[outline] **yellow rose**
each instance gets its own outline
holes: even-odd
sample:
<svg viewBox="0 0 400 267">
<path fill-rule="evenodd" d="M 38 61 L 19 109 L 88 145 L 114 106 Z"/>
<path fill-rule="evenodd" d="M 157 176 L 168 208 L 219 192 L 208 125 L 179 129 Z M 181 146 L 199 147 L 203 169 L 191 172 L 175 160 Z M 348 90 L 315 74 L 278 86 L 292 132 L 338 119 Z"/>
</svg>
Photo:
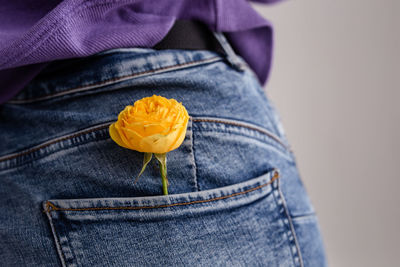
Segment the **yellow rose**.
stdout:
<svg viewBox="0 0 400 267">
<path fill-rule="evenodd" d="M 179 147 L 185 138 L 189 116 L 187 111 L 183 105 L 174 99 L 168 99 L 161 96 L 155 95 L 143 98 L 135 102 L 133 106 L 128 106 L 118 114 L 118 120 L 109 126 L 109 132 L 112 139 L 119 145 L 123 147 L 141 152 L 144 152 L 144 157 L 142 169 L 137 177 L 136 182 L 152 158 L 153 154 L 159 163 L 163 192 L 164 196 L 168 194 L 167 164 L 167 152 L 171 151 Z"/>
<path fill-rule="evenodd" d="M 109 130 L 111 138 L 119 145 L 123 147 L 141 152 L 156 153 L 166 153 L 179 147 L 182 143 L 185 137 L 189 116 L 185 107 L 174 99 L 168 99 L 161 96 L 154 95 L 152 96 L 143 98 L 135 102 L 133 106 L 129 105 L 119 114 L 117 122 L 110 125 Z"/>
</svg>

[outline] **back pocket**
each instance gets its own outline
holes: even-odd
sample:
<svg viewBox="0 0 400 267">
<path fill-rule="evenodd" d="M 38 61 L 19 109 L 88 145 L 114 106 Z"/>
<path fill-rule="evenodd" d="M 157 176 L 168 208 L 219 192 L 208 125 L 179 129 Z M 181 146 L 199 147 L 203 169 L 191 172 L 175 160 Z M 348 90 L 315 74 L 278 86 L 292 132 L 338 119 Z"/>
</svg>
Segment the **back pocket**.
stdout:
<svg viewBox="0 0 400 267">
<path fill-rule="evenodd" d="M 294 266 L 296 262 L 293 258 L 296 254 L 286 212 L 279 189 L 279 169 L 273 168 L 260 176 L 235 184 L 203 191 L 161 196 L 152 196 L 125 198 L 55 199 L 44 201 L 43 207 L 51 226 L 62 266 L 157 266 L 162 265 L 191 266 L 261 265 L 275 266 L 277 265 Z"/>
</svg>

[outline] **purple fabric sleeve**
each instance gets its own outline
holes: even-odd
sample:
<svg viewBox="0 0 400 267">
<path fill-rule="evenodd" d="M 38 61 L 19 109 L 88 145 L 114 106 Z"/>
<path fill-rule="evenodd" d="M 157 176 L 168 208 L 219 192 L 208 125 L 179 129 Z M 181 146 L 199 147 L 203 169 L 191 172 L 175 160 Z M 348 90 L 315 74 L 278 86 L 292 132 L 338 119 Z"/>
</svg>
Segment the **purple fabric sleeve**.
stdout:
<svg viewBox="0 0 400 267">
<path fill-rule="evenodd" d="M 261 84 L 265 84 L 270 69 L 272 50 L 272 27 L 270 23 L 259 15 L 246 0 L 159 0 L 155 1 L 145 0 L 94 0 L 90 1 L 78 0 L 66 0 L 61 2 L 37 0 L 16 0 L 10 1 L 0 0 L 0 104 L 10 99 L 40 72 L 46 62 L 50 62 L 54 60 L 88 56 L 108 49 L 128 47 L 152 47 L 164 37 L 173 25 L 176 19 L 191 19 L 203 22 L 212 30 L 225 32 L 233 47 L 248 63 L 258 76 Z M 258 0 L 267 3 L 272 3 L 280 0 Z"/>
</svg>

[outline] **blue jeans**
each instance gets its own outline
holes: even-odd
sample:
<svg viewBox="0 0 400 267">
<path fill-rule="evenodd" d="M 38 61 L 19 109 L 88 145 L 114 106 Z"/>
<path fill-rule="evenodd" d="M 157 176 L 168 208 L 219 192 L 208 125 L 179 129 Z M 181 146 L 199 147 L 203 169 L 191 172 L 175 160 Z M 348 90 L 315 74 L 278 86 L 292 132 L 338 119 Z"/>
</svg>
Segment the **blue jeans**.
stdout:
<svg viewBox="0 0 400 267">
<path fill-rule="evenodd" d="M 326 264 L 323 246 L 316 216 L 300 178 L 293 155 L 276 110 L 267 97 L 254 74 L 241 57 L 236 56 L 222 34 L 217 34 L 226 54 L 203 50 L 155 50 L 148 48 L 118 49 L 107 51 L 88 58 L 70 60 L 52 64 L 12 100 L 0 107 L 0 259 L 5 266 L 248 266 L 322 266 Z M 142 167 L 143 154 L 119 147 L 109 138 L 108 125 L 117 119 L 118 112 L 136 100 L 154 94 L 176 99 L 187 108 L 190 118 L 185 139 L 181 146 L 168 154 L 169 196 L 162 195 L 161 180 L 156 162 L 152 161 L 137 183 L 132 183 Z"/>
</svg>

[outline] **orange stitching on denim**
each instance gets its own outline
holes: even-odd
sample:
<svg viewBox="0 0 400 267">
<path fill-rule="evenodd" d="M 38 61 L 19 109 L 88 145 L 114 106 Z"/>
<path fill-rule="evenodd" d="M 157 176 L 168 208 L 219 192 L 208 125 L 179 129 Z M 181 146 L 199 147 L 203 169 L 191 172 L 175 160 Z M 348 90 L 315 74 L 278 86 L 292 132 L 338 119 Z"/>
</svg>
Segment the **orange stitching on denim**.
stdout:
<svg viewBox="0 0 400 267">
<path fill-rule="evenodd" d="M 52 211 L 53 209 L 57 209 L 57 207 L 53 204 L 51 202 L 47 201 L 46 203 L 46 207 L 44 211 L 42 211 L 46 213 Z"/>
<path fill-rule="evenodd" d="M 77 137 L 86 134 L 107 128 L 113 122 L 111 122 L 106 125 L 103 125 L 70 135 L 65 136 L 60 138 L 57 138 L 51 141 L 38 146 L 9 156 L 4 158 L 0 157 L 0 162 L 26 155 L 51 145 L 58 142 L 63 141 Z M 259 129 L 243 124 L 232 122 L 222 120 L 212 119 L 196 119 L 191 116 L 189 116 L 192 121 L 197 122 L 211 122 L 227 124 L 235 125 L 236 126 L 248 128 L 259 132 L 265 134 L 269 136 L 278 142 L 283 146 L 289 151 L 292 152 L 292 150 L 287 146 L 277 137 L 267 131 L 263 131 Z"/>
<path fill-rule="evenodd" d="M 67 90 L 50 94 L 44 95 L 36 98 L 20 99 L 10 100 L 9 103 L 13 104 L 18 104 L 29 103 L 44 100 L 46 100 L 51 97 L 59 95 L 61 96 L 77 90 L 88 87 L 100 87 L 100 86 L 126 79 L 127 78 L 133 78 L 145 74 L 150 73 L 167 70 L 179 67 L 178 68 L 186 66 L 210 61 L 210 63 L 222 58 L 218 57 L 213 57 L 195 61 L 186 62 L 169 66 L 159 68 L 135 73 L 118 77 L 113 78 L 95 83 L 77 87 L 71 88 Z"/>
<path fill-rule="evenodd" d="M 278 171 L 274 171 L 274 174 L 270 181 L 266 183 L 250 189 L 241 192 L 235 193 L 228 195 L 204 200 L 200 200 L 188 202 L 177 203 L 162 205 L 152 206 L 132 207 L 126 206 L 128 207 L 104 207 L 82 208 L 61 208 L 57 207 L 49 201 L 46 202 L 46 210 L 43 212 L 60 211 L 84 211 L 107 210 L 130 210 L 147 209 L 162 208 L 167 207 L 187 205 L 201 203 L 214 201 L 228 198 L 251 192 L 271 184 L 280 177 Z"/>
<path fill-rule="evenodd" d="M 248 128 L 259 132 L 263 134 L 265 134 L 272 138 L 283 146 L 289 151 L 291 152 L 293 151 L 276 136 L 269 132 L 265 130 L 265 131 L 258 129 L 254 127 L 238 123 L 225 121 L 214 119 L 193 119 L 193 121 L 202 122 L 211 122 L 229 124 L 234 125 L 236 126 Z"/>
</svg>

